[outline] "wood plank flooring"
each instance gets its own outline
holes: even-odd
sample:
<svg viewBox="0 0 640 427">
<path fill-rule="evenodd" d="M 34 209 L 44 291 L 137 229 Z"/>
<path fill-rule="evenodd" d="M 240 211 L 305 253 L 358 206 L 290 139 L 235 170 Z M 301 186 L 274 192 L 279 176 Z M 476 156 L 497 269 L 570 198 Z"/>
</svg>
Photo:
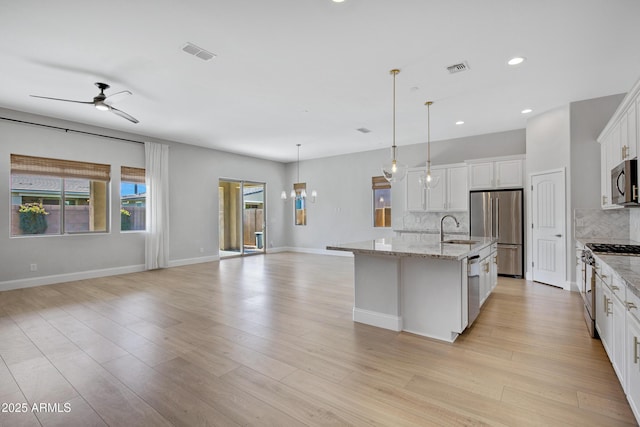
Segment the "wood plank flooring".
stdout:
<svg viewBox="0 0 640 427">
<path fill-rule="evenodd" d="M 588 337 L 578 294 L 522 280 L 501 278 L 473 327 L 451 344 L 353 323 L 353 262 L 352 258 L 288 253 L 280 253 L 11 291 L 0 292 L 0 401 L 8 411 L 10 404 L 27 404 L 26 413 L 0 412 L 0 426 L 188 426 L 209 425 L 302 426 L 331 425 L 382 426 L 477 425 L 510 426 L 609 426 L 637 424 L 600 342 Z M 32 404 L 59 404 L 40 411 L 32 411 Z"/>
</svg>

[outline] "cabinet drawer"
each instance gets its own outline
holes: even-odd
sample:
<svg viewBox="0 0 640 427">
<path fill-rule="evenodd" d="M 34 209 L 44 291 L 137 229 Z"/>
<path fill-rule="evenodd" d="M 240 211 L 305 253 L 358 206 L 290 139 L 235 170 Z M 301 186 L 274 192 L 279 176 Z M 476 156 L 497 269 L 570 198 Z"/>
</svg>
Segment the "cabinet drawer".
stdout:
<svg viewBox="0 0 640 427">
<path fill-rule="evenodd" d="M 627 309 L 629 314 L 633 316 L 636 320 L 640 321 L 640 298 L 630 289 L 626 291 L 625 301 L 625 305 Z"/>
<path fill-rule="evenodd" d="M 626 287 L 626 283 L 615 273 L 611 272 L 612 276 L 611 277 L 611 285 L 610 287 L 612 295 L 616 298 L 623 304 L 626 306 L 625 302 L 626 300 L 626 294 L 627 290 Z"/>
</svg>

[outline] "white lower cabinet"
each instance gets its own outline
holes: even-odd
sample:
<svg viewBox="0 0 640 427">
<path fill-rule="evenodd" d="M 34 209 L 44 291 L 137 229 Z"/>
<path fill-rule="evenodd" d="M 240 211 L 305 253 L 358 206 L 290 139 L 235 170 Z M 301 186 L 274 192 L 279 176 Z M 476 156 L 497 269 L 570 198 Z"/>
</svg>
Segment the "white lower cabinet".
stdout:
<svg viewBox="0 0 640 427">
<path fill-rule="evenodd" d="M 480 297 L 480 305 L 482 306 L 497 284 L 497 244 L 492 244 L 490 247 L 480 252 L 480 275 L 479 279 Z"/>
<path fill-rule="evenodd" d="M 640 299 L 619 275 L 596 257 L 596 261 L 598 273 L 596 277 L 596 302 L 595 300 L 596 326 L 605 350 L 624 391 L 636 419 L 640 422 Z"/>
<path fill-rule="evenodd" d="M 629 311 L 626 315 L 626 341 L 625 345 L 626 349 L 626 379 L 625 390 L 628 401 L 637 420 L 640 419 L 640 330 L 640 322 Z"/>
</svg>

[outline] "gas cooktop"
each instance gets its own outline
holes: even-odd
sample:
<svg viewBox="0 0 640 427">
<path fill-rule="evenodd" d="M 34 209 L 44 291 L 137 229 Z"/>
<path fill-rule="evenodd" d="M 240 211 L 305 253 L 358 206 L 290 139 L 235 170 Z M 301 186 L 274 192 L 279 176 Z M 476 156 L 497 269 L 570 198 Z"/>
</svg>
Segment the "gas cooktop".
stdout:
<svg viewBox="0 0 640 427">
<path fill-rule="evenodd" d="M 586 245 L 592 252 L 596 254 L 617 255 L 621 255 L 640 256 L 640 245 L 611 244 L 587 243 Z"/>
</svg>

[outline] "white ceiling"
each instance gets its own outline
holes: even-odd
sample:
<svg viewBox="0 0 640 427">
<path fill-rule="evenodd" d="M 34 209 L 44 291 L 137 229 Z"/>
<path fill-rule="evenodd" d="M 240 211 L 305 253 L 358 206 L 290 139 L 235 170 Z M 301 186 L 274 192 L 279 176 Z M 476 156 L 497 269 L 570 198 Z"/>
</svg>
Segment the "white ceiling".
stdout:
<svg viewBox="0 0 640 427">
<path fill-rule="evenodd" d="M 301 159 L 306 159 L 390 147 L 392 134 L 392 68 L 402 69 L 397 78 L 397 142 L 401 156 L 402 145 L 426 142 L 426 100 L 436 101 L 431 108 L 432 141 L 524 128 L 527 120 L 519 111 L 534 108 L 532 115 L 578 100 L 626 92 L 640 76 L 640 0 L 345 0 L 344 4 L 325 0 L 184 0 L 95 2 L 84 0 L 49 1 L 21 0 L 0 3 L 0 103 L 2 107 L 285 162 L 296 160 L 296 144 L 301 142 Z M 110 83 L 108 94 L 130 89 L 134 95 L 118 97 L 114 106 L 139 119 L 139 125 L 91 106 L 32 98 L 29 94 L 89 101 L 99 92 L 93 82 Z M 188 41 L 218 55 L 208 63 L 185 53 L 180 49 Z M 450 75 L 445 67 L 466 60 L 471 70 Z M 509 67 L 505 61 L 518 54 L 528 59 L 521 66 Z M 366 134 L 355 131 L 362 126 L 372 131 Z M 466 123 L 456 127 L 457 119 Z"/>
</svg>

